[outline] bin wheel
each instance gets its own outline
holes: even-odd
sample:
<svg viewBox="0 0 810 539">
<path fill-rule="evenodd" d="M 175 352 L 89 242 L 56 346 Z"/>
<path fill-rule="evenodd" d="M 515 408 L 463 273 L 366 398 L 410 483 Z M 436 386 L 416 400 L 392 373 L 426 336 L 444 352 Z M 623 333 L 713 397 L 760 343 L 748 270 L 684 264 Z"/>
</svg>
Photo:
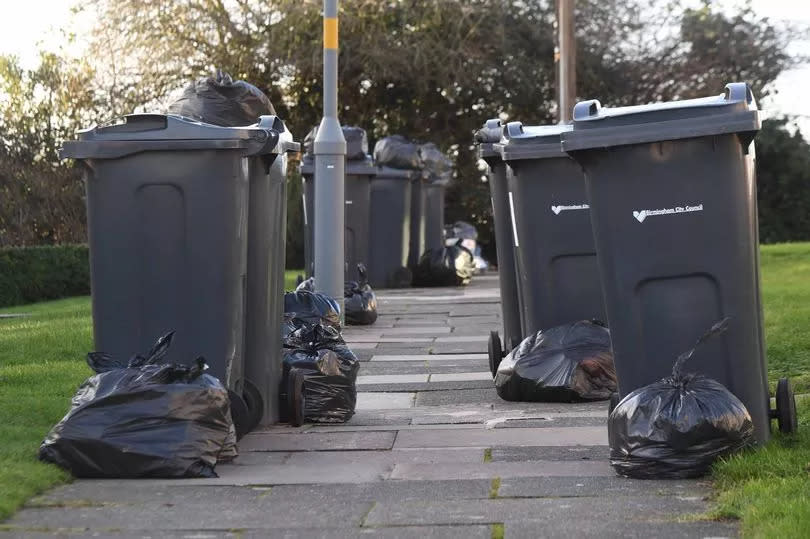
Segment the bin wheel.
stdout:
<svg viewBox="0 0 810 539">
<path fill-rule="evenodd" d="M 795 398 L 793 390 L 789 378 L 781 378 L 778 382 L 776 390 L 776 407 L 775 414 L 780 432 L 791 434 L 797 432 L 798 426 Z"/>
<path fill-rule="evenodd" d="M 260 391 L 253 383 L 248 380 L 244 380 L 243 395 L 242 395 L 247 407 L 249 414 L 248 432 L 254 430 L 262 420 L 264 411 L 264 402 Z"/>
<path fill-rule="evenodd" d="M 236 433 L 237 440 L 241 439 L 250 429 L 250 413 L 247 405 L 243 397 L 229 388 L 228 393 L 230 403 L 230 410 Z"/>
<path fill-rule="evenodd" d="M 297 369 L 294 368 L 289 371 L 289 377 L 287 395 L 287 407 L 290 426 L 299 427 L 304 424 L 304 375 Z"/>
<path fill-rule="evenodd" d="M 616 407 L 620 401 L 619 394 L 616 392 L 612 392 L 609 398 L 608 407 L 608 415 L 610 415 Z"/>
<path fill-rule="evenodd" d="M 502 348 L 501 340 L 497 331 L 491 331 L 488 343 L 488 353 L 489 365 L 491 373 L 494 379 L 501 361 L 504 356 Z"/>
</svg>

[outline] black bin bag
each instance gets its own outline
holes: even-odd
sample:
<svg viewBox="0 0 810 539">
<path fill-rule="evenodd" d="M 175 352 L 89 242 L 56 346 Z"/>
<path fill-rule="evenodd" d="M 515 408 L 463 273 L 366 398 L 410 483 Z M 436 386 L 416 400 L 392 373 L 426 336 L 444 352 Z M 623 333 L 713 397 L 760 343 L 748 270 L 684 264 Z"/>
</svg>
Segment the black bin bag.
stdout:
<svg viewBox="0 0 810 539">
<path fill-rule="evenodd" d="M 607 399 L 618 389 L 609 330 L 599 322 L 583 320 L 538 332 L 526 338 L 501 361 L 495 377 L 495 384 L 498 395 L 503 399 L 509 401 L 544 402 L 575 402 Z"/>
<path fill-rule="evenodd" d="M 230 412 L 230 403 L 227 391 L 217 379 L 204 373 L 206 366 L 202 357 L 192 366 L 160 363 L 172 340 L 173 332 L 160 338 L 145 358 L 137 355 L 127 362 L 101 353 L 88 354 L 87 362 L 96 373 L 82 384 L 73 398 L 69 412 L 48 434 L 38 450 L 40 460 L 57 464 L 77 477 L 94 478 L 142 478 L 149 477 L 174 478 L 217 477 L 214 468 L 218 461 L 230 460 L 236 456 L 236 435 Z"/>
<path fill-rule="evenodd" d="M 285 294 L 285 311 L 282 332 L 284 349 L 282 379 L 280 389 L 280 407 L 282 420 L 290 417 L 288 393 L 290 386 L 290 371 L 295 368 L 304 378 L 303 391 L 304 419 L 311 422 L 331 423 L 348 421 L 355 414 L 356 398 L 356 379 L 360 364 L 340 334 L 340 313 L 338 304 L 333 298 L 314 291 L 314 279 L 310 278 L 302 283 L 295 291 Z"/>
<path fill-rule="evenodd" d="M 435 286 L 464 286 L 470 283 L 475 270 L 474 259 L 472 252 L 461 244 L 461 240 L 456 244 L 437 249 L 429 249 L 422 254 L 413 275 L 413 282 L 414 286 L 430 287 Z"/>
<path fill-rule="evenodd" d="M 214 76 L 197 80 L 185 88 L 181 97 L 169 106 L 168 113 L 183 116 L 214 125 L 230 127 L 247 126 L 257 123 L 261 115 L 275 115 L 274 107 L 265 94 L 252 84 L 240 80 L 234 81 L 229 74 L 217 70 Z"/>
<path fill-rule="evenodd" d="M 424 163 L 420 145 L 410 141 L 401 135 L 392 135 L 379 140 L 375 145 L 374 152 L 374 161 L 379 166 L 384 166 L 397 169 L 420 170 L 424 168 Z"/>
<path fill-rule="evenodd" d="M 345 316 L 347 325 L 372 325 L 378 318 L 376 295 L 368 282 L 366 266 L 362 264 L 358 264 L 359 281 L 349 281 L 345 283 L 344 290 Z"/>
<path fill-rule="evenodd" d="M 705 475 L 717 459 L 733 453 L 754 443 L 754 428 L 749 412 L 741 401 L 719 382 L 700 374 L 682 372 L 684 363 L 704 341 L 726 329 L 728 318 L 716 324 L 698 340 L 694 348 L 679 356 L 673 368 L 672 376 L 636 390 L 622 399 L 610 414 L 608 423 L 611 465 L 619 475 L 642 479 L 671 478 L 691 478 Z"/>
</svg>

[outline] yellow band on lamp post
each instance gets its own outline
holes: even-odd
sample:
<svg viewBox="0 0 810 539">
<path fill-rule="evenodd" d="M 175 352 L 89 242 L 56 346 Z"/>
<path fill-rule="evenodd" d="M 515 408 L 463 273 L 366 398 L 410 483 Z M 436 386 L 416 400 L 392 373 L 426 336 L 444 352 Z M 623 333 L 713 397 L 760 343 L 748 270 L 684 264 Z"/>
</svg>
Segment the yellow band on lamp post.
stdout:
<svg viewBox="0 0 810 539">
<path fill-rule="evenodd" d="M 324 49 L 338 49 L 338 20 L 335 16 L 334 18 L 323 18 L 323 33 Z"/>
</svg>

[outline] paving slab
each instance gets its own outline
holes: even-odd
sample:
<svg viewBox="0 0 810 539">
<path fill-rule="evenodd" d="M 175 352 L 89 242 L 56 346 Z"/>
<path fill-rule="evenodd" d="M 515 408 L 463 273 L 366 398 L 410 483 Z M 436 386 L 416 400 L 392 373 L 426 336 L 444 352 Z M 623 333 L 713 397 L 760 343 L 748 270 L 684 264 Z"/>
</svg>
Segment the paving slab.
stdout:
<svg viewBox="0 0 810 539">
<path fill-rule="evenodd" d="M 509 461 L 554 460 L 552 461 L 586 460 L 604 461 L 608 459 L 609 453 L 609 448 L 603 445 L 593 446 L 582 446 L 564 446 L 552 447 L 548 446 L 528 447 L 492 447 L 490 453 L 492 462 Z"/>
<path fill-rule="evenodd" d="M 494 403 L 500 400 L 494 388 L 495 387 L 487 389 L 476 389 L 445 391 L 422 392 L 417 395 L 416 406 L 430 406 L 454 404 L 474 404 L 484 402 Z"/>
<path fill-rule="evenodd" d="M 546 530 L 555 530 L 561 521 L 572 523 L 567 528 L 569 538 L 578 536 L 574 530 L 587 521 L 594 525 L 600 522 L 622 523 L 627 521 L 652 522 L 672 520 L 685 513 L 692 513 L 702 510 L 702 502 L 686 501 L 671 497 L 639 497 L 623 496 L 619 500 L 609 497 L 505 499 L 428 501 L 396 503 L 377 503 L 366 518 L 366 525 L 378 525 L 500 523 L 514 520 L 533 525 L 545 524 L 541 536 L 546 537 Z"/>
<path fill-rule="evenodd" d="M 463 479 L 486 479 L 519 477 L 524 478 L 531 477 L 540 478 L 564 476 L 585 477 L 601 476 L 606 477 L 612 477 L 616 474 L 605 461 L 525 461 L 527 462 L 469 463 L 447 463 L 439 465 L 431 464 L 405 463 L 397 464 L 390 475 L 391 479 L 425 480 L 430 479 L 444 480 Z"/>
<path fill-rule="evenodd" d="M 194 495 L 190 492 L 175 497 L 169 502 L 155 500 L 131 505 L 117 504 L 98 506 L 74 507 L 31 508 L 21 512 L 7 523 L 11 526 L 52 529 L 67 528 L 72 529 L 103 530 L 182 530 L 186 529 L 223 531 L 251 526 L 270 530 L 282 523 L 286 527 L 316 527 L 347 528 L 358 527 L 372 504 L 365 502 L 352 502 L 336 499 L 325 507 L 304 499 L 271 501 L 251 489 L 232 489 L 225 491 L 222 487 L 217 489 L 201 489 L 205 495 Z"/>
<path fill-rule="evenodd" d="M 458 335 L 460 336 L 441 336 L 436 338 L 434 342 L 438 343 L 486 343 L 489 339 L 489 335 L 474 335 L 464 336 Z"/>
<path fill-rule="evenodd" d="M 463 373 L 475 371 L 480 372 L 484 372 L 488 367 L 485 360 L 470 360 L 459 362 L 450 360 L 448 361 L 412 362 L 370 362 L 372 361 L 363 362 L 360 369 L 360 375 L 403 374 L 438 374 Z"/>
<path fill-rule="evenodd" d="M 597 518 L 564 520 L 560 519 L 545 523 L 526 522 L 517 520 L 506 522 L 504 526 L 505 537 L 509 539 L 536 539 L 540 537 L 552 539 L 569 539 L 573 537 L 591 539 L 647 539 L 651 538 L 662 539 L 717 539 L 737 537 L 736 525 L 722 522 L 683 522 L 663 521 L 641 522 L 633 520 L 631 516 L 621 521 L 607 521 Z M 676 519 L 677 513 L 668 516 L 672 519 Z"/>
<path fill-rule="evenodd" d="M 434 337 L 422 337 L 400 336 L 384 337 L 372 335 L 361 335 L 355 334 L 346 338 L 346 342 L 351 346 L 355 343 L 431 343 L 434 341 Z"/>
<path fill-rule="evenodd" d="M 461 381 L 484 380 L 492 383 L 492 374 L 488 371 L 479 371 L 477 372 L 445 373 L 434 373 L 430 375 L 429 382 Z"/>
<path fill-rule="evenodd" d="M 674 496 L 696 500 L 704 499 L 712 493 L 709 481 L 689 480 L 636 480 L 620 477 L 614 474 L 610 476 L 578 476 L 570 477 L 548 476 L 541 478 L 514 476 L 516 477 L 504 477 L 501 481 L 497 494 L 499 498 L 514 497 L 522 498 L 553 497 L 634 496 Z"/>
<path fill-rule="evenodd" d="M 492 381 L 478 380 L 470 380 L 466 381 L 445 381 L 421 383 L 411 383 L 379 384 L 358 386 L 358 391 L 389 392 L 419 392 L 442 391 L 448 391 L 474 389 L 484 389 L 492 386 Z"/>
<path fill-rule="evenodd" d="M 450 447 L 535 446 L 573 446 L 580 445 L 591 446 L 608 444 L 606 427 L 580 427 L 560 428 L 548 427 L 550 428 L 500 429 L 441 430 L 421 431 L 417 430 L 400 432 L 395 443 L 394 448 L 423 447 Z"/>
<path fill-rule="evenodd" d="M 436 335 L 441 334 L 448 334 L 451 332 L 451 328 L 446 326 L 426 326 L 397 327 L 383 330 L 383 336 L 405 335 L 420 334 L 432 334 Z"/>
<path fill-rule="evenodd" d="M 413 407 L 416 393 L 400 393 L 396 394 L 388 393 L 370 393 L 358 393 L 356 406 L 356 410 L 385 410 L 407 408 Z"/>
<path fill-rule="evenodd" d="M 430 374 L 399 374 L 377 375 L 364 375 L 357 376 L 357 385 L 380 384 L 397 384 L 420 383 L 427 383 L 429 379 Z"/>
<path fill-rule="evenodd" d="M 449 360 L 453 361 L 472 360 L 485 360 L 489 358 L 486 353 L 465 353 L 461 354 L 375 354 L 370 361 L 445 361 Z"/>
<path fill-rule="evenodd" d="M 457 354 L 480 353 L 486 353 L 487 349 L 487 345 L 486 342 L 478 341 L 476 342 L 464 342 L 442 343 L 434 343 L 431 347 L 431 352 L 435 354 Z"/>
<path fill-rule="evenodd" d="M 395 434 L 390 432 L 369 432 L 363 433 L 355 432 L 309 433 L 305 432 L 298 434 L 271 432 L 248 433 L 239 443 L 239 449 L 240 453 L 255 451 L 317 451 L 340 450 L 374 450 L 391 449 L 394 442 Z"/>
</svg>

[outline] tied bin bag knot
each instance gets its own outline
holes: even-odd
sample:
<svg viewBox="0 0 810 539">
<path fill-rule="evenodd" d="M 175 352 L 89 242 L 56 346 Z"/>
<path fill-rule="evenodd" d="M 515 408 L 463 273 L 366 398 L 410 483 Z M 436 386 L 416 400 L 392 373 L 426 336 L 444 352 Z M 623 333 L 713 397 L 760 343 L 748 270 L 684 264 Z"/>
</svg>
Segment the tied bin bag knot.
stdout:
<svg viewBox="0 0 810 539">
<path fill-rule="evenodd" d="M 683 372 L 684 364 L 707 339 L 726 331 L 730 318 L 725 318 L 700 337 L 693 348 L 680 355 L 674 365 L 671 376 L 633 391 L 618 403 L 609 416 L 608 423 L 611 464 L 619 475 L 642 479 L 665 478 L 691 478 L 705 475 L 717 459 L 729 455 L 755 443 L 754 428 L 751 417 L 744 404 L 721 383 L 702 374 Z"/>
<path fill-rule="evenodd" d="M 138 478 L 151 477 L 172 478 L 217 477 L 214 468 L 218 462 L 231 460 L 236 457 L 236 433 L 231 416 L 228 393 L 218 379 L 204 373 L 207 368 L 204 358 L 198 358 L 192 366 L 162 363 L 175 333 L 171 332 L 160 338 L 146 356 L 135 355 L 128 362 L 103 353 L 89 353 L 87 363 L 96 373 L 81 385 L 72 400 L 69 412 L 48 434 L 39 449 L 39 459 L 56 464 L 78 477 L 95 478 Z"/>
</svg>

